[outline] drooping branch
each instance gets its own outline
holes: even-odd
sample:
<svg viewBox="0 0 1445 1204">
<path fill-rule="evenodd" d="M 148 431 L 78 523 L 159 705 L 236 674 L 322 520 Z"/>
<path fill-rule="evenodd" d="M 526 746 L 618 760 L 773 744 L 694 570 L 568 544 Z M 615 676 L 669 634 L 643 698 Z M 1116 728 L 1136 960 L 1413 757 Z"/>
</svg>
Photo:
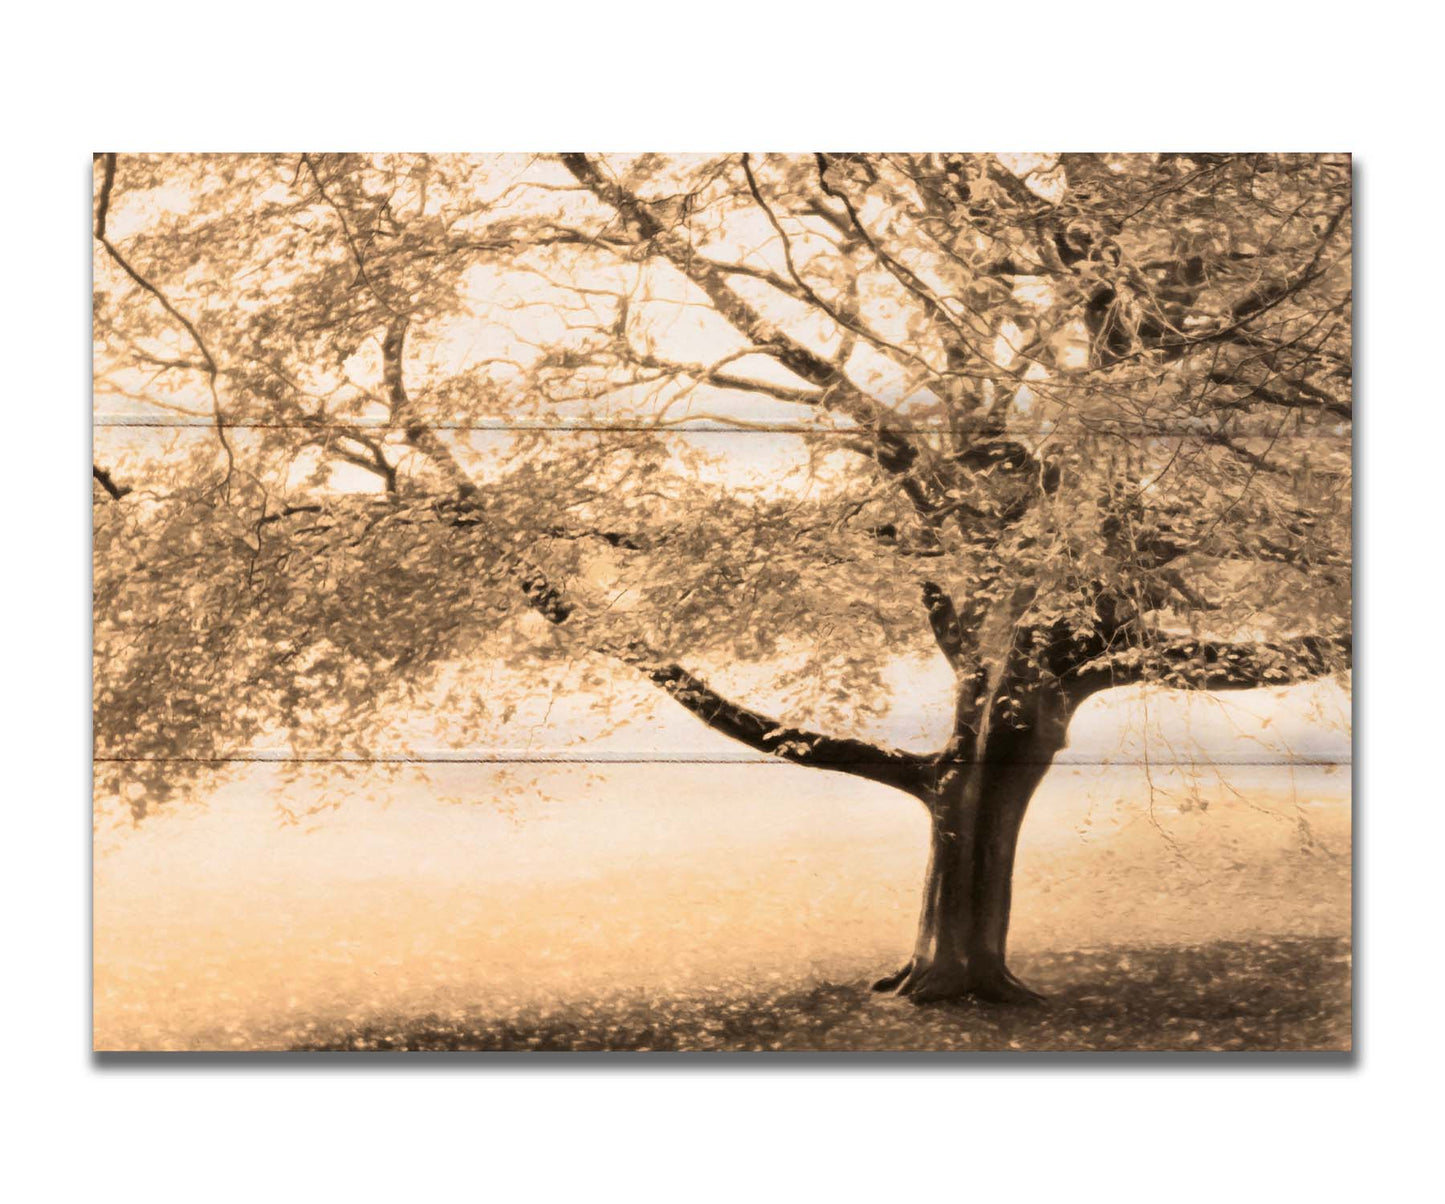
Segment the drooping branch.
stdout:
<svg viewBox="0 0 1445 1204">
<path fill-rule="evenodd" d="M 1080 699 L 1101 690 L 1148 681 L 1185 688 L 1220 691 L 1287 686 L 1306 682 L 1348 667 L 1352 649 L 1352 636 L 1306 636 L 1286 640 L 1237 643 L 1184 638 L 1153 644 L 1137 644 L 1093 658 L 1065 676 L 1065 684 L 1071 694 Z"/>
<path fill-rule="evenodd" d="M 922 756 L 853 739 L 838 738 L 788 725 L 728 700 L 695 675 L 657 653 L 642 642 L 635 639 L 620 647 L 599 646 L 595 649 L 633 667 L 711 729 L 757 751 L 800 765 L 845 773 L 888 785 L 922 798 L 926 789 L 926 773 L 932 761 Z M 535 563 L 526 565 L 519 582 L 530 605 L 549 622 L 561 626 L 575 614 L 575 609 Z"/>
</svg>

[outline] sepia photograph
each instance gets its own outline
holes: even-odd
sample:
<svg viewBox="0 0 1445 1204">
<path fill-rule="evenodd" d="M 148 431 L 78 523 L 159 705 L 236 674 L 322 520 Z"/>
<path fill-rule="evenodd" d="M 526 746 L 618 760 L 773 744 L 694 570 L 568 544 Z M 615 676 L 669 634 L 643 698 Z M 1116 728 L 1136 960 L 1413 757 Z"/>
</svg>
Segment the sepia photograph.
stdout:
<svg viewBox="0 0 1445 1204">
<path fill-rule="evenodd" d="M 1386 1 L 1359 17 L 1239 0 L 1200 7 L 778 3 L 333 6 L 258 0 L 242 8 L 147 0 L 119 11 L 64 4 L 18 11 L 4 93 L 9 440 L 5 447 L 6 977 L 8 1196 L 218 1204 L 472 1200 L 826 1204 L 916 1196 L 1107 1204 L 1411 1200 L 1430 1179 L 1441 1055 L 1429 1006 L 1439 995 L 1439 689 L 1433 669 L 1445 414 L 1431 370 L 1440 302 L 1431 231 L 1445 160 L 1422 137 L 1439 88 L 1428 14 Z"/>
<path fill-rule="evenodd" d="M 99 1051 L 1329 1052 L 1352 1050 L 1352 159 L 1335 153 L 97 153 L 93 159 L 93 1047 Z"/>
</svg>

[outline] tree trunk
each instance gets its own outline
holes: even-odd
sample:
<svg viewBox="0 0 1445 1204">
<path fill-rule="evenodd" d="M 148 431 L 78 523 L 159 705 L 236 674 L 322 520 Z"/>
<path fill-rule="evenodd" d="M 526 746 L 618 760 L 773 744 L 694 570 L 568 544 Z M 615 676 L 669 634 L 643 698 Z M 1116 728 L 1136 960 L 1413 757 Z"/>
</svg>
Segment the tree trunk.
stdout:
<svg viewBox="0 0 1445 1204">
<path fill-rule="evenodd" d="M 998 1002 L 1022 1003 L 1042 999 L 1014 978 L 1006 964 L 1006 950 L 1017 839 L 1028 803 L 1046 773 L 1052 755 L 1062 746 L 1066 718 L 1057 707 L 1030 706 L 1033 723 L 1007 726 L 985 738 L 982 759 L 945 767 L 928 801 L 931 817 L 930 851 L 917 938 L 911 959 L 901 970 L 875 984 L 875 990 L 896 992 L 917 1002 L 972 997 Z"/>
</svg>

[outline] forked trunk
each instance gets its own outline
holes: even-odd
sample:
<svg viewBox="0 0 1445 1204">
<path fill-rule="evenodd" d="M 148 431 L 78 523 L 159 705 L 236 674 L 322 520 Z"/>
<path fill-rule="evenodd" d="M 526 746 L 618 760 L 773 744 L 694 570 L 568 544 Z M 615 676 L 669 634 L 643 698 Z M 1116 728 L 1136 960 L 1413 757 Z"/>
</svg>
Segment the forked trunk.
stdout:
<svg viewBox="0 0 1445 1204">
<path fill-rule="evenodd" d="M 1042 998 L 1015 979 L 1007 967 L 1006 948 L 1012 897 L 1012 880 L 1019 832 L 1029 801 L 1047 770 L 1051 756 L 1063 745 L 1063 720 L 1059 719 L 998 732 L 987 741 L 984 760 L 947 767 L 928 801 L 932 821 L 930 851 L 918 932 L 911 960 L 899 971 L 875 984 L 875 990 L 896 992 L 919 1002 L 968 996 L 998 1002 L 1029 1002 Z"/>
</svg>

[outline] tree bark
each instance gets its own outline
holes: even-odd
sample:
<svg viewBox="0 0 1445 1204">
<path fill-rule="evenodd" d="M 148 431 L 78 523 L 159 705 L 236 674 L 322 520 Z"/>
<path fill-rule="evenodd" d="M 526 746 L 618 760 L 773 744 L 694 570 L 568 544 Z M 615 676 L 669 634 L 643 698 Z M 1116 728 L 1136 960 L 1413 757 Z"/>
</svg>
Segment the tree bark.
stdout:
<svg viewBox="0 0 1445 1204">
<path fill-rule="evenodd" d="M 934 788 L 925 800 L 931 816 L 930 849 L 917 937 L 910 961 L 900 970 L 875 984 L 875 990 L 895 992 L 919 1003 L 967 997 L 1007 1003 L 1033 1002 L 1043 998 L 1019 982 L 1008 969 L 1006 956 L 1016 850 L 1020 829 L 1029 803 L 1056 753 L 1063 745 L 1070 708 L 1060 693 L 1040 690 L 1027 700 L 1019 717 L 986 733 L 974 744 L 980 755 L 941 766 Z"/>
</svg>

